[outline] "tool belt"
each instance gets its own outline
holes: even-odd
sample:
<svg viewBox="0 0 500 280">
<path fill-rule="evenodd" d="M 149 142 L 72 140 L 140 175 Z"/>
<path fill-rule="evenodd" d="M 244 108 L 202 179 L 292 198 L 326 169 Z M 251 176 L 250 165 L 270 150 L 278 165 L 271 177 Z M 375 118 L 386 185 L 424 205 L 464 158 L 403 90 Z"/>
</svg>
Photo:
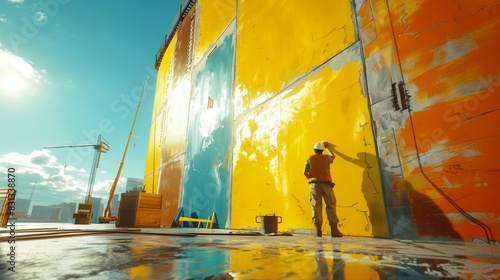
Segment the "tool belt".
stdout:
<svg viewBox="0 0 500 280">
<path fill-rule="evenodd" d="M 335 185 L 335 183 L 334 182 L 324 181 L 317 181 L 314 180 L 309 182 L 310 184 L 313 183 L 319 183 L 326 184 L 330 186 L 332 189 Z"/>
</svg>

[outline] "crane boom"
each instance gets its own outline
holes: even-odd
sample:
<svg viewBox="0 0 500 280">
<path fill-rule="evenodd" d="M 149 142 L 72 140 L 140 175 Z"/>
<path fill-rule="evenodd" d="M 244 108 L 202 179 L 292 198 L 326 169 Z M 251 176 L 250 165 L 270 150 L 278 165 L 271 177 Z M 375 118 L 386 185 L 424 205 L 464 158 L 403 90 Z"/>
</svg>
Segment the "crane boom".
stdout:
<svg viewBox="0 0 500 280">
<path fill-rule="evenodd" d="M 98 146 L 99 148 L 99 145 L 93 144 L 78 144 L 76 145 L 68 145 L 50 146 L 45 146 L 44 149 L 59 148 L 67 148 L 84 147 L 90 147 L 92 146 L 97 149 Z"/>
<path fill-rule="evenodd" d="M 135 124 L 136 120 L 140 107 L 141 102 L 144 92 L 148 79 L 148 77 L 146 77 L 141 93 L 136 110 L 129 134 L 124 151 L 117 173 L 110 191 L 108 202 L 103 217 L 99 217 L 99 223 L 108 223 L 117 219 L 117 217 L 113 216 L 111 209 L 111 204 L 117 184 L 119 180 L 124 163 L 126 156 L 128 148 Z"/>
</svg>

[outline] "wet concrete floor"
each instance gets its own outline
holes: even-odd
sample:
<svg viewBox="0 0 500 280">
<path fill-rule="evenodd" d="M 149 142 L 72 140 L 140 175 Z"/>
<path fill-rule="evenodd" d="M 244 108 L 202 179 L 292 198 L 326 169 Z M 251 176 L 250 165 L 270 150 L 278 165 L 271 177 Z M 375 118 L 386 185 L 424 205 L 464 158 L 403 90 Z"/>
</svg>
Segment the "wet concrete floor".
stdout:
<svg viewBox="0 0 500 280">
<path fill-rule="evenodd" d="M 469 243 L 431 242 L 353 237 L 334 238 L 326 236 L 319 238 L 306 234 L 294 234 L 290 236 L 270 236 L 248 231 L 214 230 L 211 235 L 207 229 L 201 229 L 198 234 L 196 229 L 144 229 L 127 232 L 87 232 L 90 228 L 100 230 L 118 230 L 112 225 L 28 224 L 18 223 L 15 234 L 16 242 L 9 244 L 7 229 L 0 229 L 2 240 L 0 248 L 0 279 L 500 279 L 500 245 Z M 83 234 L 59 233 L 60 229 L 71 229 L 84 230 Z M 38 228 L 30 233 L 29 228 Z"/>
</svg>

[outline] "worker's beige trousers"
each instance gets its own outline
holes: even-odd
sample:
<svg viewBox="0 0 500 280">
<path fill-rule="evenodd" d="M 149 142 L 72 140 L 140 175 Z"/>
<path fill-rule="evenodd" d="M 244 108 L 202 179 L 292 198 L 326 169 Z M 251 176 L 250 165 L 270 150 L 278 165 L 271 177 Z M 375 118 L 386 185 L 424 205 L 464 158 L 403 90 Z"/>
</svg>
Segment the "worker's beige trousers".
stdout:
<svg viewBox="0 0 500 280">
<path fill-rule="evenodd" d="M 333 189 L 328 183 L 323 183 L 318 182 L 314 183 L 310 183 L 310 200 L 312 207 L 312 220 L 313 224 L 318 225 L 322 225 L 323 221 L 322 216 L 322 204 L 323 198 L 325 202 L 326 211 L 330 226 L 332 227 L 337 225 L 339 221 L 336 212 L 336 199 L 334 194 Z"/>
</svg>

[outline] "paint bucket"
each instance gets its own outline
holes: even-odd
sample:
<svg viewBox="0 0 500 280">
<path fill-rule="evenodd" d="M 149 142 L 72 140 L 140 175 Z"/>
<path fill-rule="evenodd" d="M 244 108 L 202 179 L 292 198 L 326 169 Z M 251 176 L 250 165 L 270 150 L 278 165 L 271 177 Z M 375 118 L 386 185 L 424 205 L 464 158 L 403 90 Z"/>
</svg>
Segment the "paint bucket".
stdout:
<svg viewBox="0 0 500 280">
<path fill-rule="evenodd" d="M 277 233 L 278 231 L 278 223 L 282 223 L 282 218 L 281 216 L 277 216 L 274 214 L 272 215 L 256 216 L 255 219 L 256 223 L 261 223 L 261 232 L 265 234 L 270 233 Z M 258 219 L 256 218 L 260 218 L 260 222 Z"/>
</svg>

